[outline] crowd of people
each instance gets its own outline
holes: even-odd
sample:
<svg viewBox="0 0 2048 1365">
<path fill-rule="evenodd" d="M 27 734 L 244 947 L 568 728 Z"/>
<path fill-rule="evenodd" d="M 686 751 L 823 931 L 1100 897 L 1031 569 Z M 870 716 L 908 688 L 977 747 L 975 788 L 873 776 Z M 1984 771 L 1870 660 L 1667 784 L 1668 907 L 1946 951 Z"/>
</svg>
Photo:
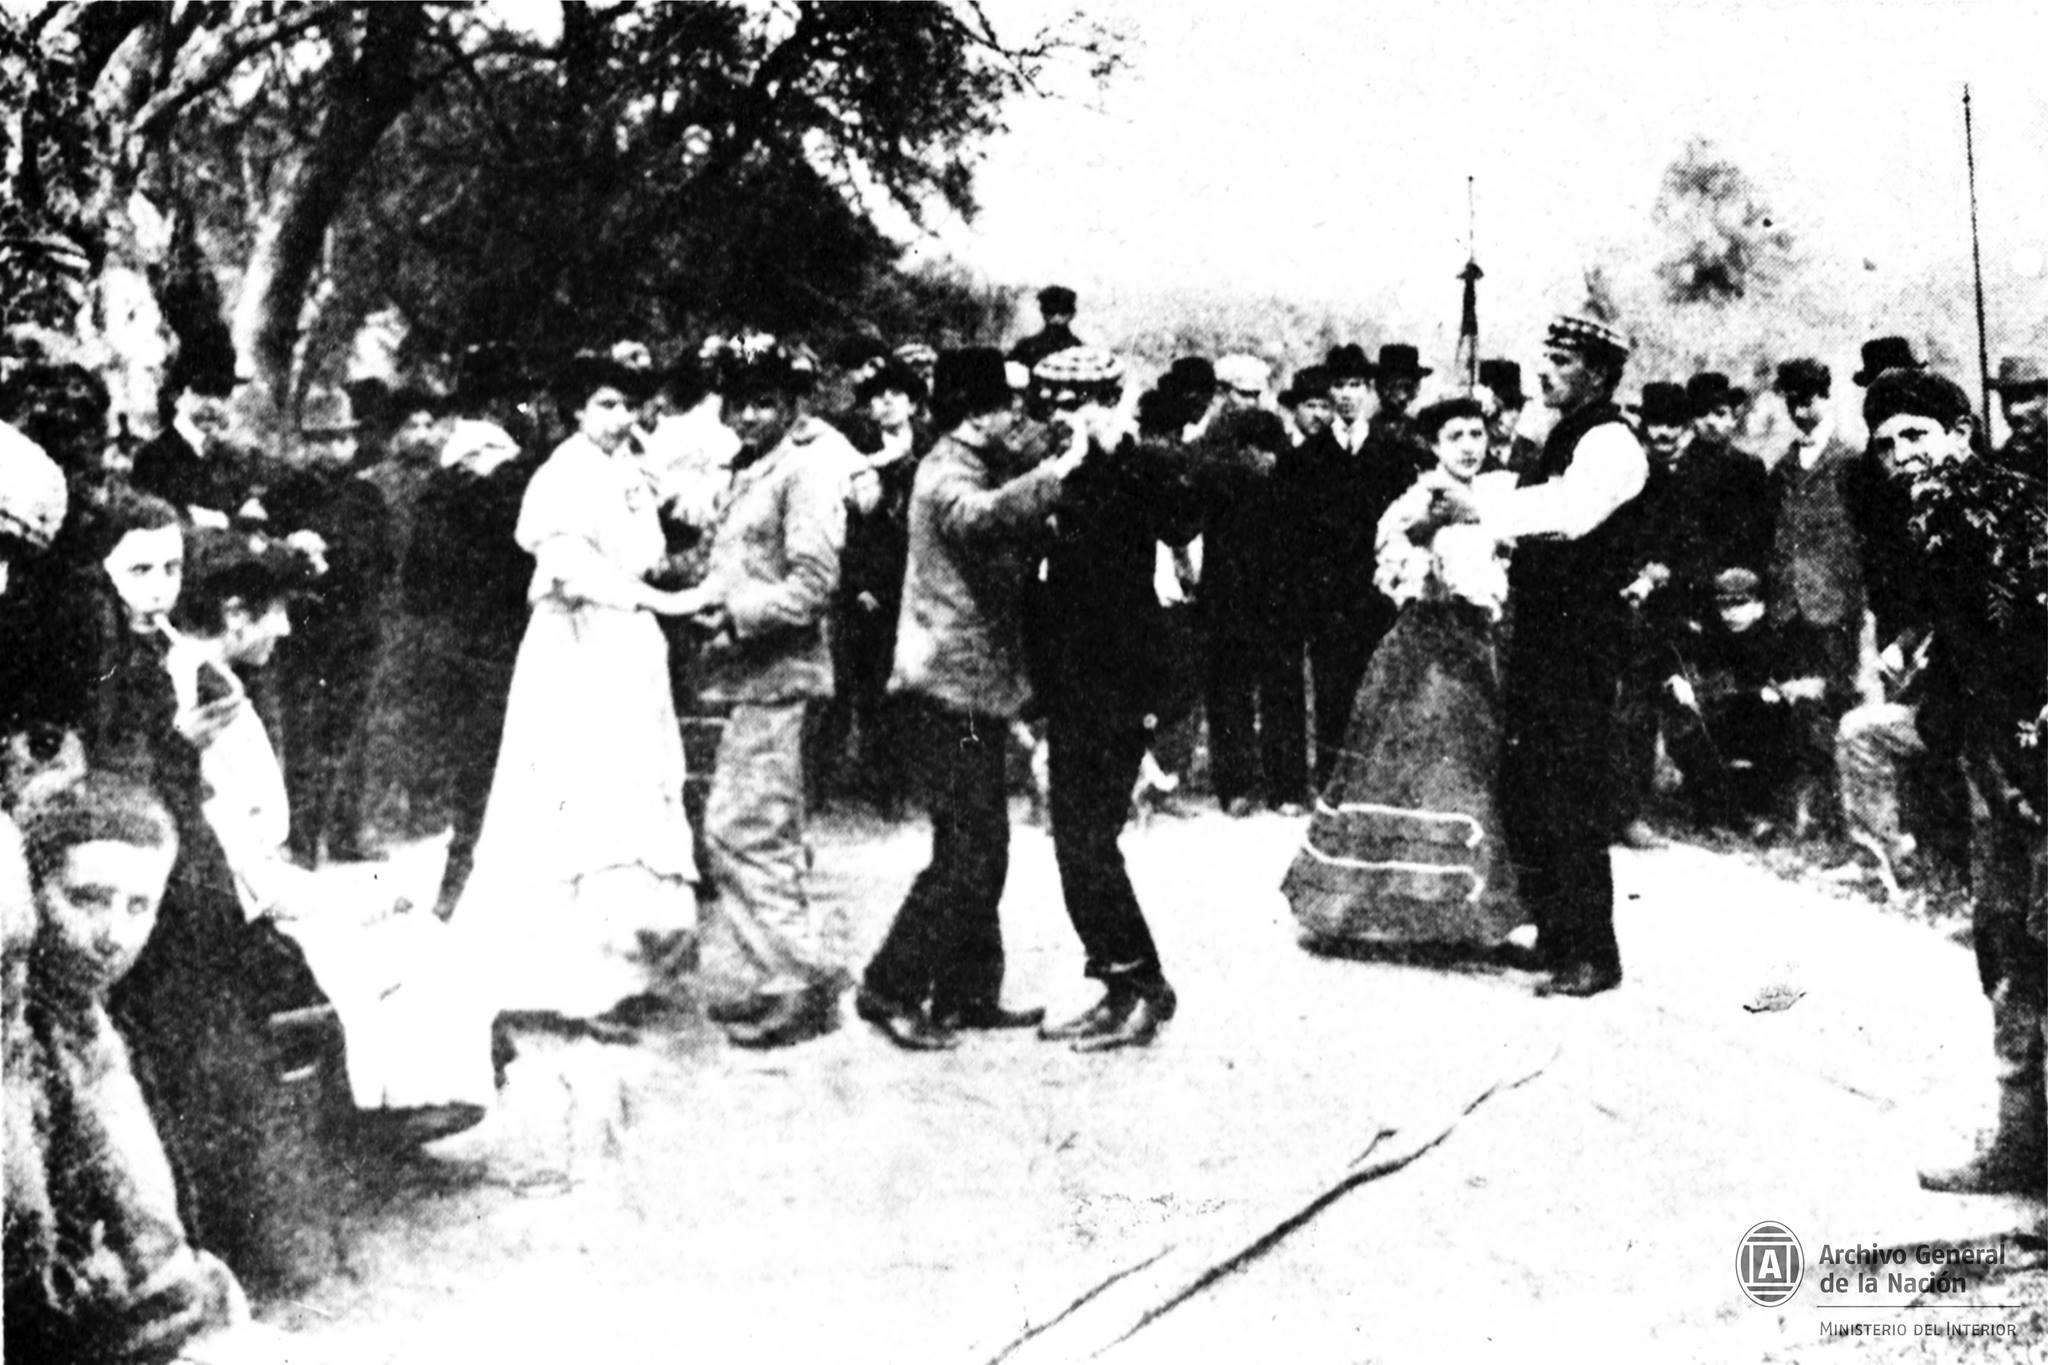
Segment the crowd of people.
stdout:
<svg viewBox="0 0 2048 1365">
<path fill-rule="evenodd" d="M 1631 343 L 1607 320 L 1563 314 L 1544 335 L 1540 417 L 1511 359 L 1436 375 L 1412 345 L 1338 345 L 1279 387 L 1259 356 L 1182 357 L 1139 394 L 1121 358 L 1076 336 L 1073 291 L 1042 291 L 1043 328 L 1004 351 L 864 342 L 834 359 L 755 332 L 715 338 L 659 364 L 642 344 L 569 358 L 538 379 L 498 350 L 469 353 L 452 378 L 314 389 L 283 431 L 236 377 L 173 362 L 151 441 L 109 440 L 107 389 L 75 364 L 16 363 L 0 387 L 0 726 L 6 733 L 8 1345 L 105 1358 L 243 1317 L 237 1280 L 271 1273 L 276 1093 L 283 1077 L 342 1055 L 351 1142 L 427 1141 L 481 1119 L 522 1022 L 618 1041 L 687 994 L 742 1048 L 792 1047 L 837 1028 L 841 1001 L 901 1049 L 948 1050 L 970 1029 L 1028 1029 L 1087 1053 L 1150 1045 L 1179 1006 L 1118 846 L 1134 807 L 1204 789 L 1227 814 L 1308 817 L 1283 889 L 1316 950 L 1428 944 L 1537 969 L 1539 995 L 1591 997 L 1621 984 L 1610 848 L 1657 841 L 1645 817 L 1663 770 L 1698 820 L 1759 838 L 1838 827 L 1860 853 L 1835 874 L 1896 888 L 1947 845 L 1969 869 L 1979 961 L 2005 1070 L 1996 1140 L 1965 1167 L 1922 1176 L 1932 1189 L 2043 1191 L 2044 881 L 2048 369 L 2026 357 L 2002 364 L 2003 448 L 1961 390 L 1890 336 L 1863 347 L 1861 447 L 1840 435 L 1830 367 L 1802 356 L 1775 367 L 1790 442 L 1759 452 L 1737 439 L 1751 395 L 1719 372 L 1642 383 L 1623 407 Z M 1068 1020 L 1005 1001 L 1001 902 L 1017 792 L 1043 802 L 1066 909 L 1100 998 Z M 911 795 L 929 811 L 932 852 L 871 958 L 856 964 L 850 908 L 815 893 L 806 819 L 822 801 L 868 800 L 892 817 Z M 405 904 L 363 869 L 389 848 L 437 836 L 449 853 L 433 904 Z"/>
</svg>

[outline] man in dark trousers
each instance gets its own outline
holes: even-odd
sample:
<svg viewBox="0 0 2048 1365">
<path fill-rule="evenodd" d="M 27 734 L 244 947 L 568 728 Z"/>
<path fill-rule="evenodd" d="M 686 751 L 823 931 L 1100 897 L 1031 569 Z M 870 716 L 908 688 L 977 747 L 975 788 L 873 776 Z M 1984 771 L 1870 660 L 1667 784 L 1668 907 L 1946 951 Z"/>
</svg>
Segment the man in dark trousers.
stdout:
<svg viewBox="0 0 2048 1365">
<path fill-rule="evenodd" d="M 1380 519 L 1417 473 L 1402 454 L 1368 440 L 1367 393 L 1375 369 L 1356 344 L 1332 347 L 1323 366 L 1337 413 L 1330 429 L 1299 449 L 1302 500 L 1309 512 L 1300 530 L 1306 547 L 1304 609 L 1309 613 L 1308 652 L 1314 690 L 1315 784 L 1319 791 L 1336 770 L 1354 699 L 1373 652 L 1396 618 L 1395 607 L 1374 583 L 1376 531 Z"/>
<path fill-rule="evenodd" d="M 1612 400 L 1630 350 L 1625 336 L 1604 321 L 1564 314 L 1549 326 L 1541 384 L 1544 401 L 1560 414 L 1536 466 L 1520 476 L 1519 486 L 1478 509 L 1483 522 L 1517 543 L 1510 572 L 1510 605 L 1516 625 L 1503 664 L 1503 711 L 1506 729 L 1502 773 L 1503 821 L 1523 896 L 1539 928 L 1538 952 L 1553 974 L 1537 993 L 1583 997 L 1613 989 L 1623 978 L 1613 922 L 1613 884 L 1609 849 L 1612 715 L 1626 637 L 1634 504 L 1648 477 L 1644 449 Z"/>
<path fill-rule="evenodd" d="M 1136 440 L 1116 410 L 1121 397 L 1123 362 L 1106 351 L 1082 346 L 1049 356 L 1035 369 L 1067 448 L 1087 442 L 1083 464 L 1067 480 L 1039 589 L 1043 598 L 1033 617 L 1045 631 L 1038 650 L 1048 742 L 1052 834 L 1066 907 L 1086 952 L 1086 973 L 1106 987 L 1101 1000 L 1077 1017 L 1040 1030 L 1047 1040 L 1071 1040 L 1079 1051 L 1147 1045 L 1176 1010 L 1176 1002 L 1117 845 L 1148 740 L 1146 717 L 1159 711 L 1165 624 L 1154 586 L 1156 546 L 1185 544 L 1195 532 L 1199 512 L 1175 447 Z"/>
<path fill-rule="evenodd" d="M 1039 291 L 1037 299 L 1043 322 L 1041 330 L 1017 341 L 1009 353 L 1009 358 L 1031 369 L 1048 355 L 1083 344 L 1070 327 L 1077 310 L 1077 295 L 1072 289 L 1058 285 L 1049 285 Z"/>
<path fill-rule="evenodd" d="M 917 1052 L 951 1048 L 956 1028 L 1035 1027 L 1044 1011 L 1005 1009 L 1000 1001 L 1005 959 L 998 911 L 1008 868 L 1009 824 L 1005 754 L 1010 727 L 1031 694 L 1023 663 L 1022 596 L 1041 547 L 1046 523 L 1089 447 L 1080 443 L 1058 458 L 1039 462 L 1044 429 L 1017 416 L 1002 356 L 992 348 L 942 353 L 937 362 L 935 404 L 941 420 L 954 423 L 916 469 L 909 510 L 908 557 L 890 688 L 907 705 L 904 736 L 915 748 L 932 827 L 932 854 L 863 975 L 855 1010 L 899 1047 Z"/>
<path fill-rule="evenodd" d="M 1261 406 L 1270 377 L 1265 362 L 1248 355 L 1232 355 L 1215 364 L 1224 406 L 1191 448 L 1206 492 L 1199 601 L 1204 624 L 1205 681 L 1212 787 L 1218 803 L 1232 816 L 1247 815 L 1260 803 L 1300 815 L 1308 794 L 1304 681 L 1297 627 L 1299 586 L 1287 563 L 1299 542 L 1299 527 L 1286 521 L 1291 483 L 1280 466 L 1295 464 L 1296 452 L 1278 415 Z"/>
<path fill-rule="evenodd" d="M 262 500 L 273 525 L 317 535 L 322 573 L 300 609 L 293 634 L 277 651 L 285 746 L 284 765 L 291 808 L 290 851 L 309 867 L 319 858 L 324 836 L 335 858 L 359 857 L 360 794 L 346 761 L 360 736 L 382 630 L 377 608 L 397 556 L 388 511 L 377 488 L 358 477 L 353 465 L 357 427 L 346 395 L 337 390 L 315 390 L 304 399 L 298 433 L 282 470 L 271 480 Z"/>
</svg>

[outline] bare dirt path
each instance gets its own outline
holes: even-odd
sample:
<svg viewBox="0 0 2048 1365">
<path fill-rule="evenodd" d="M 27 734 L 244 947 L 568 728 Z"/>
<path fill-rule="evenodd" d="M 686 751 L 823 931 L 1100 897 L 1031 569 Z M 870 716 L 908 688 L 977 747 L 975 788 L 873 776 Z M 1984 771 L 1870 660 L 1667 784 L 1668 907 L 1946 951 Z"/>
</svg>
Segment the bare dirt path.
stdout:
<svg viewBox="0 0 2048 1365">
<path fill-rule="evenodd" d="M 1074 1360 L 1486 1360 L 1540 1344 L 1580 1359 L 1798 1360 L 1823 1347 L 1823 1321 L 2014 1320 L 2039 1334 L 2039 1312 L 1878 1308 L 1916 1296 L 1818 1292 L 1822 1245 L 1983 1244 L 2039 1219 L 2038 1205 L 1921 1194 L 1914 1165 L 1965 1153 L 1992 1100 L 1988 1018 L 1968 951 L 1937 930 L 1777 879 L 1744 858 L 1684 846 L 1617 855 L 1627 984 L 1592 1002 L 1537 1001 L 1520 974 L 1462 974 L 1314 957 L 1298 949 L 1277 887 L 1300 822 L 1203 816 L 1129 831 L 1125 843 L 1183 1010 L 1152 1051 L 1084 1058 L 1019 1035 L 974 1038 L 952 1055 L 903 1055 L 851 1018 L 837 1035 L 781 1054 L 740 1054 L 687 1019 L 631 1048 L 529 1038 L 488 1124 L 376 1179 L 336 1228 L 337 1269 L 309 1293 L 264 1309 L 327 1358 L 357 1362 L 675 1358 L 712 1351 L 764 1361 Z M 1088 998 L 1043 833 L 1019 825 L 1005 907 L 1010 999 L 1068 1008 Z M 820 874 L 876 937 L 925 855 L 923 828 L 851 821 L 821 831 Z M 1383 1152 L 1449 1127 L 1449 1136 L 1399 1171 L 1358 1186 L 1237 1269 L 1125 1337 L 1176 1275 L 1277 1219 L 1378 1140 Z M 1749 1304 L 1733 1272 L 1737 1241 L 1765 1218 L 1793 1228 L 1810 1258 L 1806 1287 L 1777 1310 Z M 1953 1306 L 2042 1294 L 2039 1270 L 1946 1297 Z M 1782 1011 L 1746 1012 L 1765 987 L 1803 996 Z M 1112 1289 L 1061 1318 L 1079 1296 L 1121 1274 Z M 1489 1086 L 1534 1075 L 1463 1114 Z"/>
</svg>

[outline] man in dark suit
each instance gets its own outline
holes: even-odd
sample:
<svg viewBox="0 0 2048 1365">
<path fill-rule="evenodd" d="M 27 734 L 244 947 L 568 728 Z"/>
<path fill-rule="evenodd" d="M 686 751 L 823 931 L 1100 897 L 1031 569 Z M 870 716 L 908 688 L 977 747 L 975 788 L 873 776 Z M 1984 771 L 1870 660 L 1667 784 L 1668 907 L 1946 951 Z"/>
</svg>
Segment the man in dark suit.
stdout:
<svg viewBox="0 0 2048 1365">
<path fill-rule="evenodd" d="M 1418 473 L 1434 466 L 1435 459 L 1428 442 L 1422 438 L 1410 414 L 1421 380 L 1433 373 L 1433 369 L 1420 365 L 1417 347 L 1401 343 L 1382 345 L 1373 369 L 1373 386 L 1378 405 L 1369 425 L 1370 438 L 1391 453 L 1396 452 Z"/>
<path fill-rule="evenodd" d="M 155 494 L 200 520 L 223 527 L 247 496 L 221 442 L 229 427 L 228 400 L 235 382 L 232 373 L 209 372 L 189 364 L 173 362 L 160 389 L 158 402 L 161 431 L 137 450 L 129 482 L 139 491 Z"/>
<path fill-rule="evenodd" d="M 1367 439 L 1367 392 L 1375 370 L 1358 345 L 1332 347 L 1323 367 L 1337 414 L 1329 430 L 1299 448 L 1299 491 L 1303 508 L 1303 609 L 1307 616 L 1308 653 L 1315 696 L 1315 785 L 1319 791 L 1336 769 L 1353 702 L 1373 652 L 1395 619 L 1395 608 L 1374 583 L 1376 533 L 1380 517 L 1413 480 L 1416 472 L 1402 453 Z"/>
<path fill-rule="evenodd" d="M 1518 474 L 1534 464 L 1541 448 L 1539 443 L 1520 433 L 1518 427 L 1528 399 L 1522 387 L 1522 372 L 1519 363 L 1505 357 L 1480 360 L 1477 379 L 1484 392 L 1478 395 L 1484 408 L 1490 438 L 1486 469 L 1506 469 Z"/>
<path fill-rule="evenodd" d="M 1039 291 L 1037 298 L 1043 322 L 1041 330 L 1018 341 L 1009 352 L 1009 358 L 1031 369 L 1047 356 L 1083 344 L 1070 327 L 1077 310 L 1077 296 L 1072 289 L 1058 285 L 1049 285 Z"/>
</svg>

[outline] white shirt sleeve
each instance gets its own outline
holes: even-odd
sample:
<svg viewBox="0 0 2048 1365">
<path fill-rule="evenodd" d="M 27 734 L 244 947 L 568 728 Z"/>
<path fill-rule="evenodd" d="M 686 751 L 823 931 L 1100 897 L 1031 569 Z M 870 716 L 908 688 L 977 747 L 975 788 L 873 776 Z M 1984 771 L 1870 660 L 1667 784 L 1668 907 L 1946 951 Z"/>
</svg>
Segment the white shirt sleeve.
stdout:
<svg viewBox="0 0 2048 1365">
<path fill-rule="evenodd" d="M 1643 448 L 1626 425 L 1615 421 L 1594 428 L 1581 438 L 1570 465 L 1560 477 L 1536 486 L 1481 489 L 1481 520 L 1501 539 L 1544 536 L 1575 540 L 1589 533 L 1645 488 L 1649 468 Z"/>
</svg>

